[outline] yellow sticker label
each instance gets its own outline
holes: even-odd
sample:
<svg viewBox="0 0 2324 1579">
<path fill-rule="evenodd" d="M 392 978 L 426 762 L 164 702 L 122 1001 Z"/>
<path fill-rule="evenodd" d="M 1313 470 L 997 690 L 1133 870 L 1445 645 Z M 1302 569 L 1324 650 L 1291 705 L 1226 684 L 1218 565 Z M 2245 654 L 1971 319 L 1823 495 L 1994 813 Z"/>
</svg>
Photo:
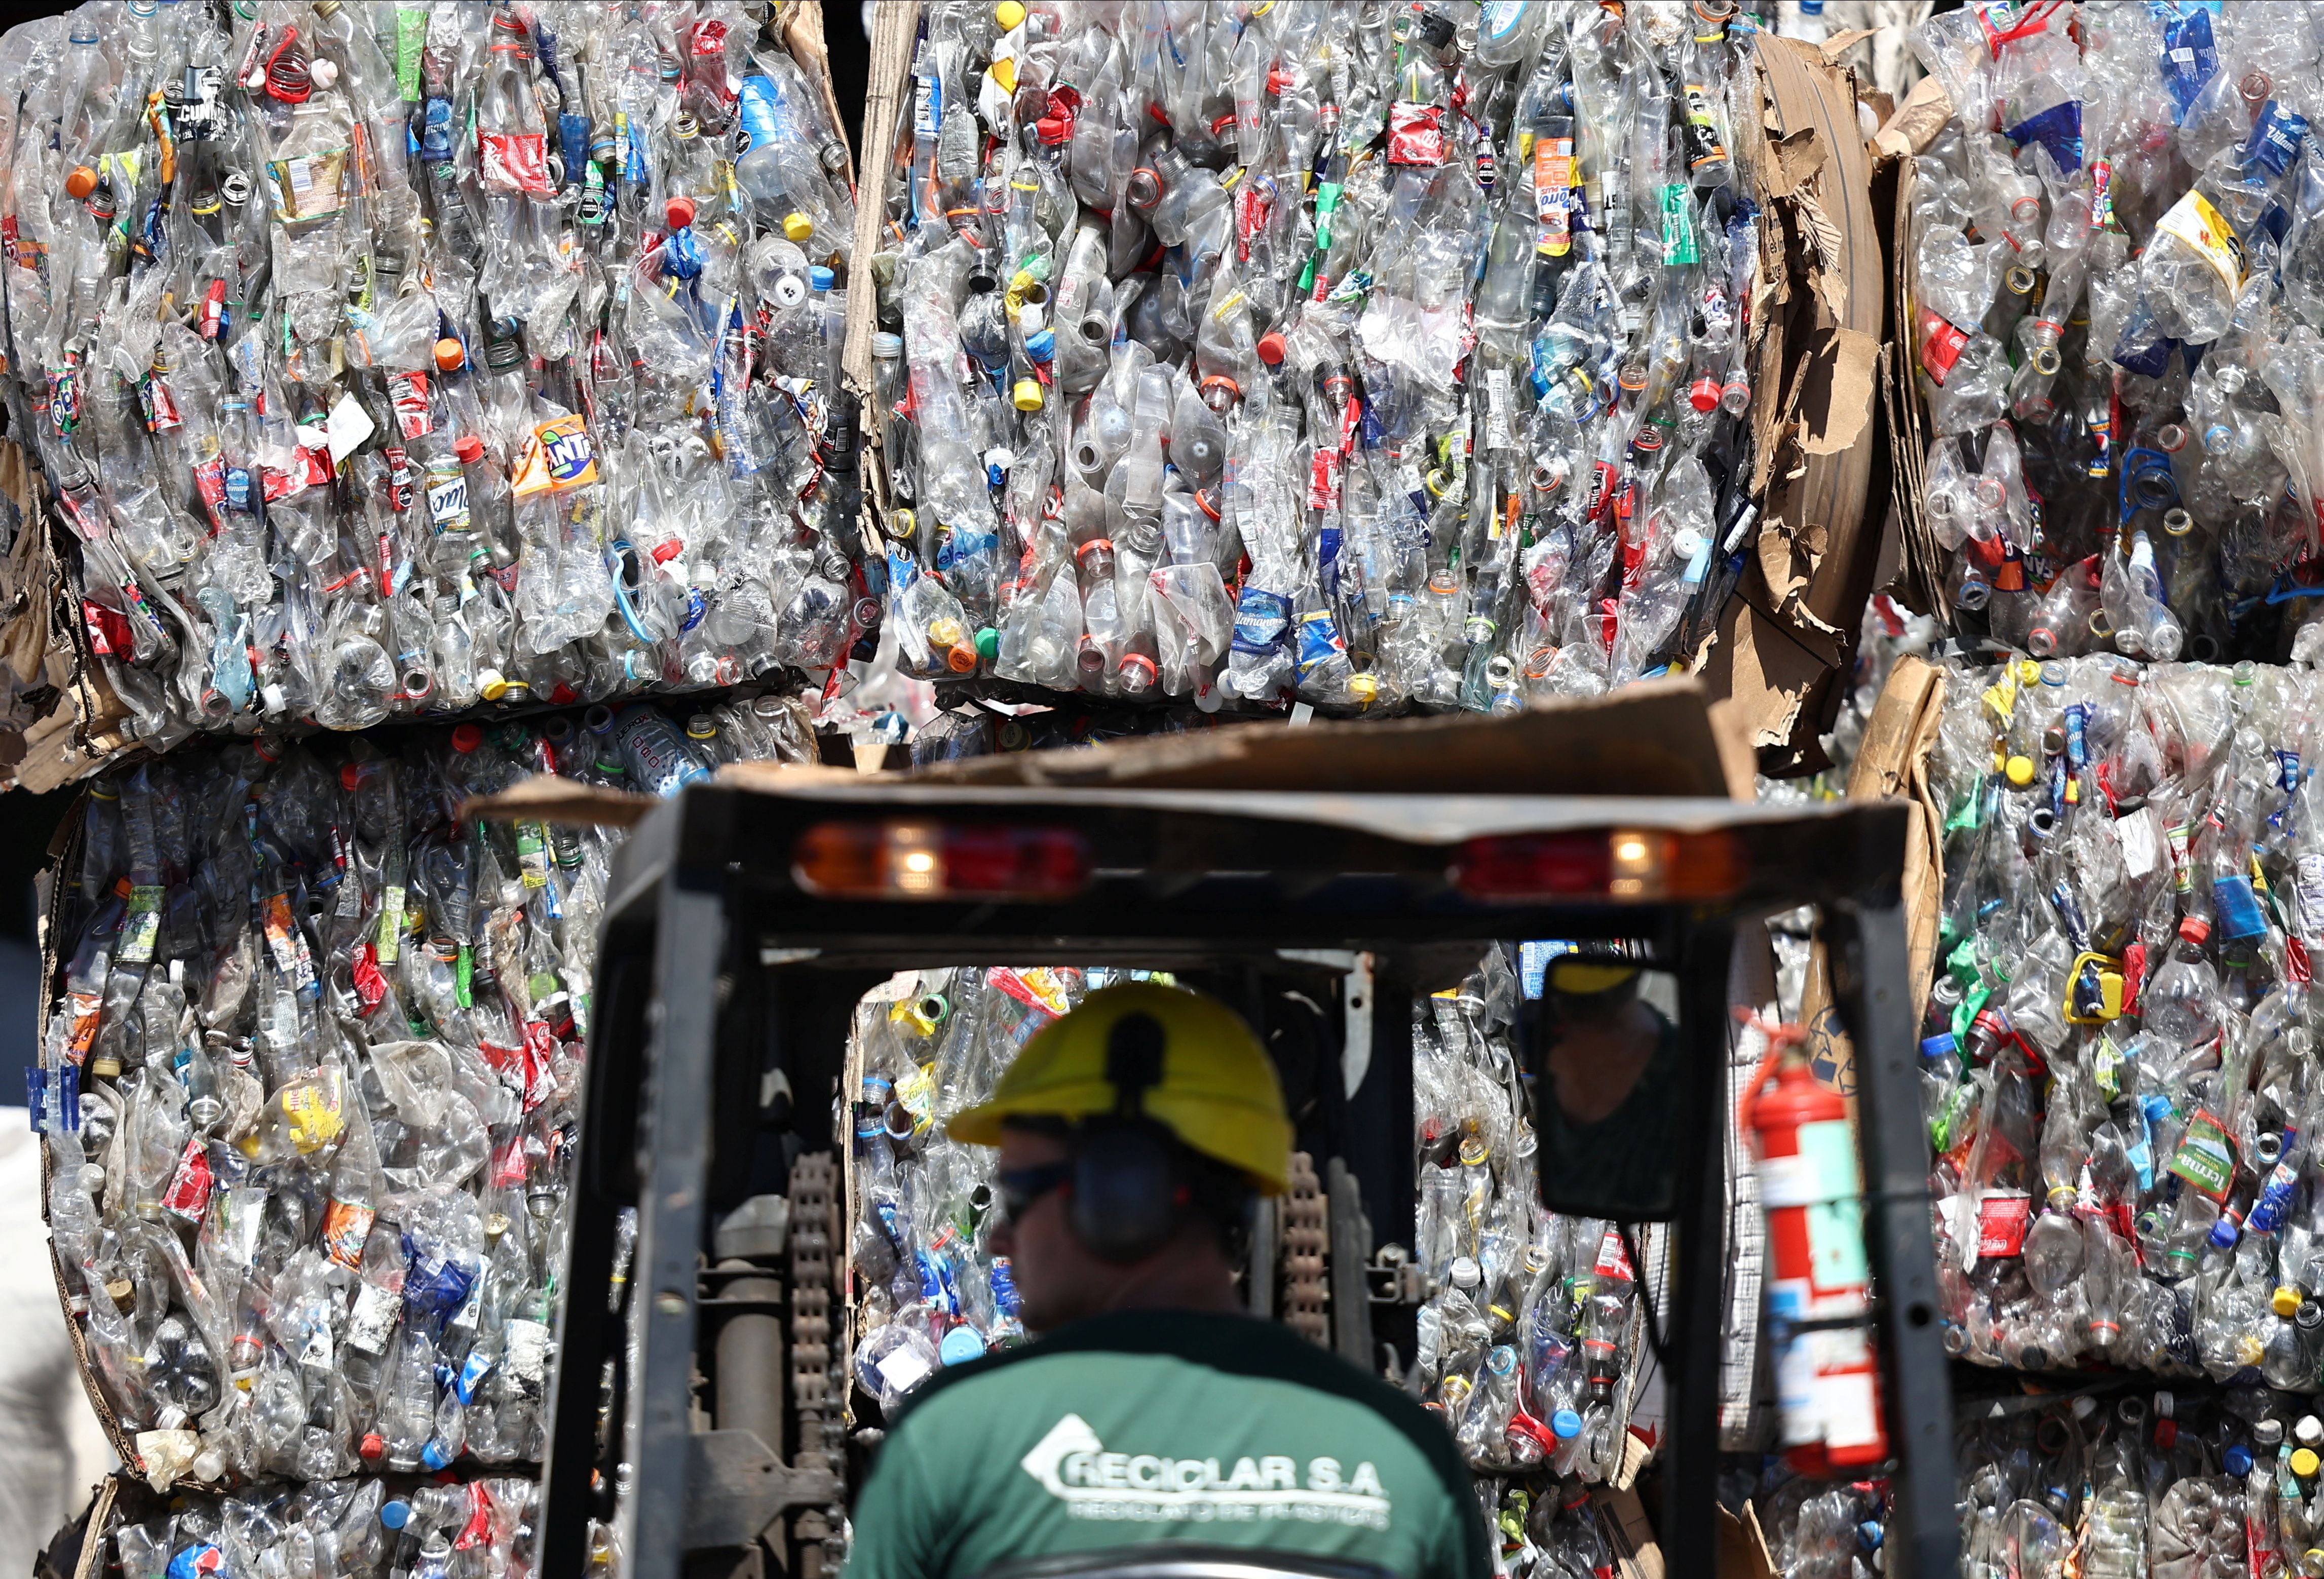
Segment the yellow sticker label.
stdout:
<svg viewBox="0 0 2324 1579">
<path fill-rule="evenodd" d="M 935 1085 L 932 1069 L 916 1065 L 907 1073 L 897 1079 L 894 1090 L 895 1100 L 913 1116 L 915 1134 L 927 1131 L 933 1123 Z"/>
<path fill-rule="evenodd" d="M 2005 725 L 2012 719 L 2017 691 L 2017 680 L 2011 669 L 2005 667 L 2000 678 L 1983 693 L 1983 699 Z"/>
<path fill-rule="evenodd" d="M 310 1154 L 337 1139 L 343 1128 L 343 1116 L 337 1094 L 316 1084 L 302 1084 L 287 1089 L 282 1095 L 282 1105 L 291 1142 L 301 1154 Z"/>
<path fill-rule="evenodd" d="M 2198 253 L 2232 292 L 2239 293 L 2249 272 L 2243 245 L 2227 222 L 2200 190 L 2190 189 L 2157 223 L 2157 232 L 2173 236 Z"/>
</svg>

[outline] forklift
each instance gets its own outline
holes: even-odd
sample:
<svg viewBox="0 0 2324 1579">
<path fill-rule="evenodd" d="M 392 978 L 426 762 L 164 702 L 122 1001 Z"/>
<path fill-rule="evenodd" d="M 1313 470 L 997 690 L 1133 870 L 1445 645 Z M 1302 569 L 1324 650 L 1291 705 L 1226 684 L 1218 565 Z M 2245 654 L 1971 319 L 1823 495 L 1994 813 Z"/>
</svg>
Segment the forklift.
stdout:
<svg viewBox="0 0 2324 1579">
<path fill-rule="evenodd" d="M 1820 908 L 1838 1008 L 1857 1050 L 1863 1229 L 1893 1501 L 1884 1556 L 1887 1579 L 1947 1579 L 1957 1568 L 1951 1419 L 1940 1327 L 1901 890 L 1909 808 L 1900 803 L 1751 804 L 1731 798 L 1736 773 L 1672 773 L 1607 698 L 1564 752 L 1557 716 L 1226 731 L 1207 771 L 1183 736 L 978 763 L 939 776 L 738 770 L 650 807 L 617 854 L 605 906 L 540 1510 L 538 1573 L 577 1576 L 610 1545 L 632 1579 L 790 1574 L 826 1579 L 869 1433 L 849 1432 L 844 1184 L 852 1135 L 844 1054 L 857 1001 L 899 969 L 1040 963 L 1163 970 L 1235 1003 L 1270 1044 L 1329 1206 L 1329 1325 L 1313 1334 L 1376 1373 L 1410 1364 L 1424 1279 L 1410 1259 L 1416 1215 L 1410 1005 L 1465 974 L 1487 948 L 1555 938 L 1667 973 L 1685 1076 L 1672 1084 L 1661 1199 L 1619 1214 L 1671 1223 L 1659 1545 L 1669 1573 L 1713 1572 L 1721 1356 L 1728 1294 L 1729 959 L 1738 929 L 1806 904 Z M 1157 1548 L 1138 1573 L 1189 1579 L 1228 1571 Z M 1547 1190 L 1553 1209 L 1618 1205 Z M 1539 1057 L 1541 1038 L 1519 1025 L 1520 1062 Z M 1481 762 L 1508 790 L 1474 793 Z M 1263 1311 L 1272 1277 L 1246 1279 Z"/>
</svg>

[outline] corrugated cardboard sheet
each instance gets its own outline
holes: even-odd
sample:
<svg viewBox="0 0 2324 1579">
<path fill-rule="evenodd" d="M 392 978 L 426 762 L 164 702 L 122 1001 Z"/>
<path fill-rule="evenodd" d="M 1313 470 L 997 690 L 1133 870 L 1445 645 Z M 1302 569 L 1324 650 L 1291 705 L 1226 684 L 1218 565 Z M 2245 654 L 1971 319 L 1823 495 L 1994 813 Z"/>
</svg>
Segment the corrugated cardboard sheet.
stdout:
<svg viewBox="0 0 2324 1579">
<path fill-rule="evenodd" d="M 1011 753 L 938 765 L 908 776 L 918 783 L 1056 788 L 1558 795 L 1754 798 L 1751 754 L 1691 679 L 1644 682 L 1612 694 L 1502 717 L 1450 716 L 1291 726 L 1262 721 L 1187 734 L 1133 738 L 1083 749 Z M 650 797 L 537 776 L 494 795 L 466 801 L 463 816 L 630 826 L 656 804 Z M 730 764 L 719 771 L 719 782 L 742 788 L 800 784 L 812 775 L 847 784 L 862 780 L 845 770 L 755 762 Z"/>
<path fill-rule="evenodd" d="M 1752 59 L 1761 125 L 1736 128 L 1737 151 L 1750 187 L 1761 195 L 1760 266 L 1752 298 L 1755 485 L 1766 491 L 1757 557 L 1702 660 L 1704 679 L 1771 773 L 1812 772 L 1827 764 L 1816 738 L 1829 727 L 1849 679 L 1863 606 L 1871 590 L 1888 489 L 1885 414 L 1877 398 L 1891 353 L 1883 344 L 1888 278 L 1889 209 L 1875 200 L 1875 167 L 1862 135 L 1856 78 L 1812 46 L 1761 35 Z M 1868 503 L 1877 498 L 1883 512 L 1867 523 Z"/>
<path fill-rule="evenodd" d="M 1928 782 L 1928 762 L 1941 721 L 1944 695 L 1944 671 L 1920 658 L 1907 657 L 1897 661 L 1875 706 L 1859 754 L 1851 768 L 1847 797 L 1851 799 L 1903 799 L 1911 804 L 1902 890 L 1912 982 L 1912 1003 L 1924 1003 L 1932 982 L 1942 885 L 1942 815 Z M 1826 948 L 1820 936 L 1813 946 L 1803 994 L 1802 1022 L 1810 1033 L 1806 1048 L 1819 1080 L 1853 1103 L 1856 1087 L 1854 1048 L 1833 1005 Z"/>
</svg>

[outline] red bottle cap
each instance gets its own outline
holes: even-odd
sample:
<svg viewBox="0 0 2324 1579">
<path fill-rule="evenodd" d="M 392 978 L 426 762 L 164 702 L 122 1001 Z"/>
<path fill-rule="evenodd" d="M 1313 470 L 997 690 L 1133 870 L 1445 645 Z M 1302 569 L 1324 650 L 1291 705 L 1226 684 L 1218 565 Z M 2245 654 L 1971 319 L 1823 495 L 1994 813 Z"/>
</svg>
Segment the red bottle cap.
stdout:
<svg viewBox="0 0 2324 1579">
<path fill-rule="evenodd" d="M 451 743 L 455 751 L 463 754 L 473 753 L 483 742 L 483 733 L 479 725 L 470 722 L 456 725 L 450 735 Z"/>
<path fill-rule="evenodd" d="M 696 212 L 696 206 L 692 199 L 681 195 L 669 199 L 665 207 L 665 217 L 669 227 L 673 230 L 684 228 L 693 224 Z"/>
<path fill-rule="evenodd" d="M 2179 936 L 2187 941 L 2200 946 L 2207 940 L 2211 929 L 2209 924 L 2200 917 L 2190 916 L 2182 919 L 2179 928 Z"/>
<path fill-rule="evenodd" d="M 1284 336 L 1279 330 L 1270 329 L 1257 341 L 1256 353 L 1261 362 L 1270 367 L 1278 366 L 1284 359 L 1287 349 Z"/>
<path fill-rule="evenodd" d="M 463 463 L 471 463 L 478 459 L 484 453 L 484 447 L 478 438 L 474 435 L 464 435 L 456 439 L 454 446 L 456 455 Z"/>
</svg>

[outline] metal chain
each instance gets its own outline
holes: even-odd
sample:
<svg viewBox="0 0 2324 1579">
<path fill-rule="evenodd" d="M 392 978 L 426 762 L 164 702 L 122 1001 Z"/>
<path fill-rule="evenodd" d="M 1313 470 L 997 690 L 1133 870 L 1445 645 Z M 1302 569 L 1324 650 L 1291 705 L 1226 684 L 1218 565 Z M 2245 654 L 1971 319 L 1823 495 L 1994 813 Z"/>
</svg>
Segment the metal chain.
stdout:
<svg viewBox="0 0 2324 1579">
<path fill-rule="evenodd" d="M 1281 1207 L 1284 1297 L 1282 1318 L 1286 1325 L 1319 1345 L 1330 1346 L 1326 1254 L 1329 1240 L 1329 1205 L 1309 1154 L 1298 1151 L 1292 1155 L 1289 1187 Z"/>
<path fill-rule="evenodd" d="M 797 1426 L 795 1470 L 828 1469 L 844 1482 L 845 1457 L 840 1438 L 839 1402 L 832 1373 L 832 1260 L 835 1220 L 836 1169 L 829 1153 L 809 1153 L 798 1158 L 790 1173 L 788 1242 L 791 1278 L 791 1394 Z M 818 1579 L 836 1565 L 827 1565 L 825 1546 L 844 1525 L 844 1501 L 825 1509 L 806 1509 L 794 1517 L 794 1534 L 799 1547 L 799 1579 Z"/>
</svg>

